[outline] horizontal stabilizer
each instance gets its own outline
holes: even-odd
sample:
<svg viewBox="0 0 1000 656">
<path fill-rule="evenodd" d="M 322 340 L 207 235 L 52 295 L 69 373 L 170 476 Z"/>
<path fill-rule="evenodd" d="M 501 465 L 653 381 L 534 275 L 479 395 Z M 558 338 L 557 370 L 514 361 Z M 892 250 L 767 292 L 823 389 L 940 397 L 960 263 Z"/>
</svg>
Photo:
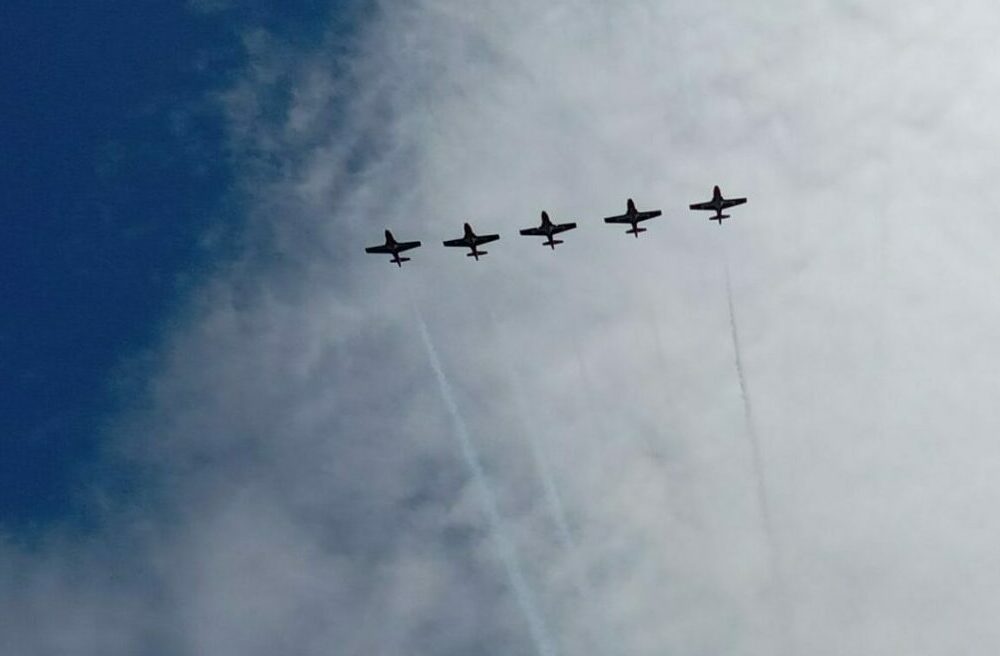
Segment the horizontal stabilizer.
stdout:
<svg viewBox="0 0 1000 656">
<path fill-rule="evenodd" d="M 466 256 L 471 257 L 475 257 L 487 254 L 487 251 L 480 250 L 476 252 L 474 252 L 466 253 Z"/>
<path fill-rule="evenodd" d="M 543 242 L 544 247 L 545 246 L 562 244 L 565 242 L 562 240 L 553 240 L 549 241 Z"/>
</svg>

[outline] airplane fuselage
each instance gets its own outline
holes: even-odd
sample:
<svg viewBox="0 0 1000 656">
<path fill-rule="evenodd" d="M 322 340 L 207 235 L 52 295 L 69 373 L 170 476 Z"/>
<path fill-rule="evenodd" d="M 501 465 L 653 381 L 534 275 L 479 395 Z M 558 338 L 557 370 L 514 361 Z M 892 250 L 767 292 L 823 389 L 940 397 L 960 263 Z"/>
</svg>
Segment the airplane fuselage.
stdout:
<svg viewBox="0 0 1000 656">
<path fill-rule="evenodd" d="M 552 222 L 549 217 L 547 212 L 543 211 L 541 215 L 541 223 L 536 227 L 521 229 L 520 234 L 526 236 L 539 236 L 544 237 L 542 244 L 550 247 L 553 251 L 556 245 L 564 243 L 563 241 L 555 238 L 555 236 L 562 233 L 577 228 L 576 223 L 571 222 L 558 224 Z"/>
<path fill-rule="evenodd" d="M 457 239 L 449 240 L 444 241 L 444 245 L 450 247 L 458 247 L 469 248 L 470 252 L 465 255 L 473 257 L 478 261 L 481 255 L 485 255 L 487 252 L 478 248 L 479 245 L 489 243 L 497 240 L 501 237 L 497 234 L 476 235 L 469 223 L 465 223 L 463 227 L 464 231 L 463 236 Z"/>
<path fill-rule="evenodd" d="M 646 230 L 639 228 L 638 211 L 633 207 L 629 207 L 627 214 L 629 218 L 631 226 L 631 229 L 626 231 L 627 234 L 632 234 L 637 239 L 641 231 L 642 232 Z"/>
<path fill-rule="evenodd" d="M 390 262 L 394 263 L 401 268 L 403 262 L 411 261 L 409 257 L 401 257 L 401 253 L 421 246 L 420 241 L 398 242 L 389 230 L 385 230 L 385 244 L 364 248 L 367 253 L 391 254 Z"/>
<path fill-rule="evenodd" d="M 660 210 L 639 211 L 630 197 L 626 203 L 626 211 L 621 215 L 604 218 L 605 223 L 622 224 L 630 225 L 630 229 L 626 230 L 626 234 L 631 234 L 637 238 L 641 232 L 645 232 L 647 229 L 639 227 L 638 223 L 663 215 Z"/>
<path fill-rule="evenodd" d="M 746 203 L 746 198 L 736 198 L 726 199 L 722 194 L 720 188 L 716 185 L 713 189 L 712 198 L 708 201 L 691 205 L 689 209 L 696 210 L 705 210 L 714 211 L 714 216 L 710 216 L 709 220 L 717 221 L 721 225 L 723 219 L 730 218 L 730 216 L 722 213 L 725 209 Z"/>
</svg>

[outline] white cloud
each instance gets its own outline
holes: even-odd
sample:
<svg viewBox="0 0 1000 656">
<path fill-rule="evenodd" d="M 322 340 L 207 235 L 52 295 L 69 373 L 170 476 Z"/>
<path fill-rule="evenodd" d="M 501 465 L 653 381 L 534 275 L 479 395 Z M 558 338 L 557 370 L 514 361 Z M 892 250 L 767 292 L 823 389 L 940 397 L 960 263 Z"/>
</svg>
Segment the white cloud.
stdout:
<svg viewBox="0 0 1000 656">
<path fill-rule="evenodd" d="M 247 39 L 257 55 L 244 80 L 224 96 L 251 206 L 247 256 L 203 293 L 187 326 L 171 340 L 154 385 L 155 410 L 136 421 L 163 475 L 164 509 L 155 513 L 155 540 L 135 538 L 137 567 L 149 567 L 152 593 L 73 575 L 40 559 L 22 566 L 55 578 L 42 588 L 8 572 L 2 580 L 26 618 L 11 627 L 21 653 L 44 653 L 47 613 L 102 637 L 79 653 L 128 653 L 134 644 L 170 644 L 178 653 L 531 653 L 532 646 L 461 460 L 412 318 L 411 298 L 428 322 L 497 496 L 505 526 L 560 652 L 772 654 L 783 646 L 814 654 L 987 653 L 997 644 L 997 465 L 996 271 L 992 251 L 997 87 L 991 6 L 708 3 L 671 7 L 657 3 L 425 3 L 384 7 L 358 38 L 359 52 L 347 62 L 329 56 L 343 47 L 333 36 L 318 52 L 298 53 L 259 34 Z M 725 256 L 732 267 L 744 360 L 763 450 L 788 608 L 778 609 L 759 518 L 731 349 L 722 270 Z M 547 455 L 579 549 L 566 554 L 551 520 L 522 429 L 525 421 Z M 436 245 L 468 219 L 505 236 L 479 265 Z M 515 235 L 544 209 L 583 224 L 555 254 Z M 684 209 L 716 183 L 751 200 L 721 229 Z M 426 243 L 402 273 L 361 251 L 385 228 Z M 598 220 L 622 208 L 626 195 L 665 212 L 638 241 Z M 514 417 L 517 393 L 529 402 L 528 417 Z"/>
</svg>

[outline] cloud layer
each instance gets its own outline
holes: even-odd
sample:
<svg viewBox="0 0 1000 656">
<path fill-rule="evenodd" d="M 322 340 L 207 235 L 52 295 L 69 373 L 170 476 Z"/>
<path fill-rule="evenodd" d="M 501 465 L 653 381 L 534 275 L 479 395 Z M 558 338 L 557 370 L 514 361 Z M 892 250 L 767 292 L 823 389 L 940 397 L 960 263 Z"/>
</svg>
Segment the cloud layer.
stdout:
<svg viewBox="0 0 1000 656">
<path fill-rule="evenodd" d="M 538 653 L 549 640 L 551 653 L 916 654 L 986 653 L 1000 645 L 997 554 L 998 430 L 994 226 L 997 72 L 991 46 L 997 25 L 989 4 L 864 7 L 830 3 L 553 3 L 421 2 L 382 7 L 346 49 L 337 31 L 315 52 L 296 51 L 261 32 L 247 34 L 250 67 L 220 99 L 228 109 L 232 155 L 245 173 L 240 198 L 248 209 L 245 255 L 203 290 L 162 350 L 146 407 L 121 423 L 122 444 L 152 482 L 149 498 L 109 517 L 100 536 L 57 538 L 30 555 L 6 549 L 0 627 L 7 653 L 398 654 Z M 520 604 L 425 350 L 414 312 L 423 317 L 465 425 L 546 635 L 540 642 Z M 724 267 L 729 262 L 747 390 L 754 407 L 775 541 L 765 541 L 731 340 Z M 456 235 L 463 220 L 504 236 L 479 265 L 435 243 Z M 582 224 L 555 253 L 515 234 L 541 211 Z M 716 184 L 751 201 L 721 228 L 685 210 Z M 426 243 L 402 271 L 362 252 L 385 228 Z M 638 241 L 598 220 L 623 209 L 626 196 L 665 212 Z M 574 540 L 569 548 L 553 515 L 560 513 Z"/>
</svg>

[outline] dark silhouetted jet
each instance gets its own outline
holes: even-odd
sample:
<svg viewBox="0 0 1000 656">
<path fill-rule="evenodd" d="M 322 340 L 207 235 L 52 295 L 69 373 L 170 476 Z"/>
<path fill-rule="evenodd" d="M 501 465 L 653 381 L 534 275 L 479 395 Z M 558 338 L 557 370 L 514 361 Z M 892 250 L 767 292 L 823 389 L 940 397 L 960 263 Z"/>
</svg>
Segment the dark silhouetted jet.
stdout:
<svg viewBox="0 0 1000 656">
<path fill-rule="evenodd" d="M 402 262 L 408 261 L 412 258 L 400 257 L 400 253 L 409 250 L 414 249 L 421 246 L 421 241 L 401 242 L 396 241 L 390 230 L 385 230 L 385 244 L 365 248 L 366 253 L 379 254 L 392 254 L 391 262 L 395 263 L 401 268 Z"/>
<path fill-rule="evenodd" d="M 604 223 L 615 224 L 629 224 L 633 227 L 625 232 L 628 234 L 633 234 L 637 239 L 640 232 L 646 231 L 646 228 L 638 228 L 638 223 L 644 221 L 660 216 L 663 213 L 659 210 L 644 211 L 642 212 L 637 211 L 633 201 L 630 197 L 627 201 L 627 209 L 625 214 L 621 215 L 604 218 Z"/>
<path fill-rule="evenodd" d="M 464 223 L 464 234 L 462 238 L 444 241 L 443 245 L 447 247 L 467 247 L 471 249 L 471 252 L 465 255 L 475 258 L 477 262 L 480 256 L 488 253 L 478 249 L 479 245 L 498 240 L 501 237 L 497 234 L 485 235 L 476 235 L 471 227 L 469 223 Z"/>
<path fill-rule="evenodd" d="M 727 199 L 722 196 L 719 186 L 715 186 L 713 190 L 713 196 L 712 200 L 705 202 L 692 204 L 689 206 L 691 210 L 704 210 L 715 211 L 715 216 L 709 217 L 709 220 L 717 220 L 720 226 L 723 219 L 730 218 L 730 215 L 723 214 L 722 211 L 731 207 L 743 204 L 747 202 L 747 198 L 735 198 Z"/>
<path fill-rule="evenodd" d="M 553 224 L 546 211 L 541 211 L 541 225 L 538 227 L 533 227 L 520 230 L 520 234 L 524 236 L 543 236 L 548 238 L 542 244 L 550 246 L 553 251 L 556 245 L 565 242 L 554 239 L 554 235 L 577 228 L 577 224 L 573 222 L 558 224 Z"/>
</svg>

